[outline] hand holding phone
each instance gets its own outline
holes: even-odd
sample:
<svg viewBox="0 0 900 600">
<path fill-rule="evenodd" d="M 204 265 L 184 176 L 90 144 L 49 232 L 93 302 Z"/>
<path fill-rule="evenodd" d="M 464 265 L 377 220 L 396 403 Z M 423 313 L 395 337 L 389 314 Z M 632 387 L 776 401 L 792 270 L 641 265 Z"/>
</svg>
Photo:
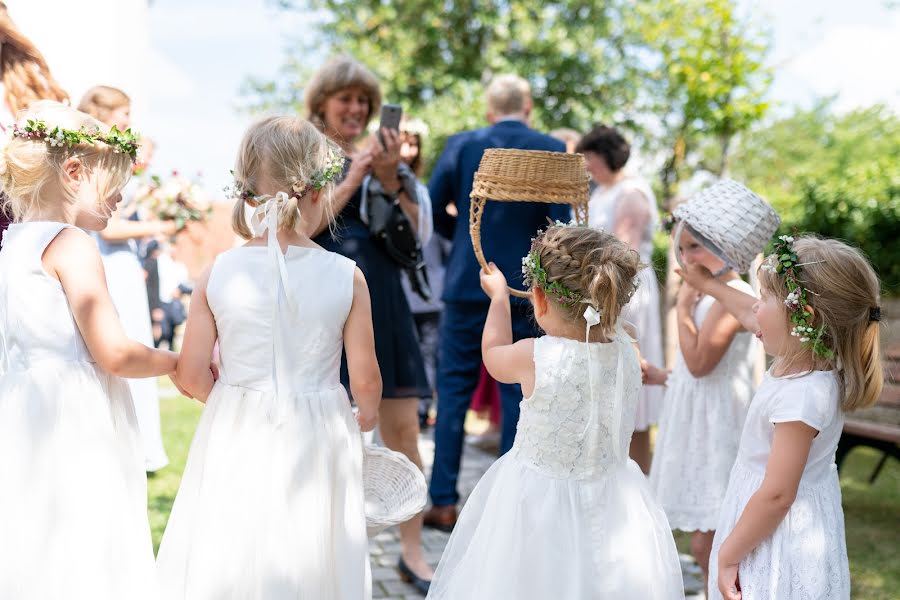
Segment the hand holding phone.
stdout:
<svg viewBox="0 0 900 600">
<path fill-rule="evenodd" d="M 385 143 L 381 131 L 383 129 L 392 129 L 398 132 L 402 115 L 402 106 L 395 104 L 384 104 L 381 109 L 380 121 L 378 135 L 382 148 L 386 149 Z"/>
</svg>

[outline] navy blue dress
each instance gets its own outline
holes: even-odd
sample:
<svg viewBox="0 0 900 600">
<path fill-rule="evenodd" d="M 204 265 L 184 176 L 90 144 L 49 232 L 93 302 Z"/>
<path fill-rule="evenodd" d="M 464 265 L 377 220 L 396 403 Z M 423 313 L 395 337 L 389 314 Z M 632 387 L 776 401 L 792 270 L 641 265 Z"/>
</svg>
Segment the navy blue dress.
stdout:
<svg viewBox="0 0 900 600">
<path fill-rule="evenodd" d="M 348 203 L 337 216 L 334 237 L 327 230 L 314 240 L 324 248 L 340 254 L 356 262 L 366 279 L 371 299 L 376 354 L 383 382 L 383 398 L 417 398 L 430 396 L 431 392 L 415 331 L 415 324 L 401 282 L 401 277 L 405 277 L 398 265 L 371 239 L 367 225 L 360 219 L 360 204 L 362 191 L 362 186 L 356 190 Z M 349 379 L 345 356 L 342 362 L 341 379 L 349 394 Z"/>
</svg>

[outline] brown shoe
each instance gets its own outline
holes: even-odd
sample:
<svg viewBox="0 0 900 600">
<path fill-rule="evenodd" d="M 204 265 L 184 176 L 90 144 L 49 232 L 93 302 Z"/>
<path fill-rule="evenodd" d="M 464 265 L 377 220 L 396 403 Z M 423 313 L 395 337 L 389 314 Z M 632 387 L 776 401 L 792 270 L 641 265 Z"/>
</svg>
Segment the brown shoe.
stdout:
<svg viewBox="0 0 900 600">
<path fill-rule="evenodd" d="M 445 506 L 432 506 L 424 515 L 424 525 L 444 532 L 450 533 L 453 529 L 457 521 L 457 511 L 455 505 L 449 505 Z"/>
</svg>

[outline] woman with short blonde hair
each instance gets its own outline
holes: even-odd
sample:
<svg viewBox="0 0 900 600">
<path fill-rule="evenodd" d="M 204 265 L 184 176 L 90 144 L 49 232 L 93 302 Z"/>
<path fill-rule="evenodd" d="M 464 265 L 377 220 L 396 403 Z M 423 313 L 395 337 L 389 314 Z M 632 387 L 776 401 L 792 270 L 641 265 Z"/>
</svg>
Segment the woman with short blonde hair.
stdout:
<svg viewBox="0 0 900 600">
<path fill-rule="evenodd" d="M 338 56 L 326 62 L 312 78 L 305 90 L 308 119 L 343 150 L 348 159 L 342 183 L 335 189 L 333 205 L 335 215 L 334 235 L 330 235 L 326 224 L 320 225 L 315 241 L 323 247 L 352 259 L 363 272 L 370 290 L 376 351 L 383 383 L 383 398 L 379 410 L 380 431 L 385 444 L 392 449 L 403 453 L 421 468 L 418 446 L 418 398 L 432 395 L 411 312 L 401 284 L 402 268 L 372 236 L 362 213 L 364 190 L 370 200 L 377 193 L 397 201 L 409 220 L 412 229 L 417 230 L 419 213 L 417 181 L 411 170 L 401 163 L 399 131 L 382 129 L 379 136 L 372 136 L 358 147 L 355 142 L 365 135 L 368 123 L 380 111 L 382 99 L 377 78 L 368 68 L 349 56 Z M 402 578 L 423 594 L 427 592 L 433 572 L 424 557 L 421 540 L 422 515 L 400 525 L 401 555 L 398 567 Z M 342 370 L 342 381 L 348 385 L 346 364 Z"/>
</svg>

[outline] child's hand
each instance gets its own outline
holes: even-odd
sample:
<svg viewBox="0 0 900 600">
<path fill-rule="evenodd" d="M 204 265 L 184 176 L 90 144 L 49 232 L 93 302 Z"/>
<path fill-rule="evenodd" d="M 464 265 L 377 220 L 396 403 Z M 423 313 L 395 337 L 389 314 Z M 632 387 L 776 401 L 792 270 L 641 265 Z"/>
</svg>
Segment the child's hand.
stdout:
<svg viewBox="0 0 900 600">
<path fill-rule="evenodd" d="M 705 287 L 707 283 L 714 279 L 713 274 L 704 266 L 697 264 L 687 264 L 683 267 L 676 267 L 675 272 L 687 283 L 697 290 L 701 291 L 705 291 Z"/>
<path fill-rule="evenodd" d="M 213 377 L 214 382 L 219 380 L 220 376 L 220 371 L 218 366 L 215 362 L 211 362 L 210 365 L 210 370 Z"/>
<path fill-rule="evenodd" d="M 668 376 L 670 372 L 669 370 L 659 368 L 649 363 L 645 360 L 641 358 L 642 383 L 645 385 L 666 385 Z"/>
<path fill-rule="evenodd" d="M 359 406 L 356 416 L 361 432 L 368 432 L 373 430 L 377 424 L 378 420 L 378 414 L 377 410 L 363 408 Z"/>
<path fill-rule="evenodd" d="M 701 296 L 697 289 L 690 284 L 686 279 L 682 283 L 679 289 L 676 301 L 676 304 L 678 308 L 691 312 L 699 300 Z"/>
<path fill-rule="evenodd" d="M 489 265 L 491 270 L 488 274 L 482 269 L 480 272 L 480 279 L 481 287 L 491 300 L 508 298 L 509 292 L 507 285 L 507 281 L 504 275 L 492 261 Z"/>
<path fill-rule="evenodd" d="M 738 564 L 720 564 L 718 568 L 718 587 L 720 592 L 725 600 L 741 600 L 742 596 L 739 579 L 738 568 Z"/>
</svg>

